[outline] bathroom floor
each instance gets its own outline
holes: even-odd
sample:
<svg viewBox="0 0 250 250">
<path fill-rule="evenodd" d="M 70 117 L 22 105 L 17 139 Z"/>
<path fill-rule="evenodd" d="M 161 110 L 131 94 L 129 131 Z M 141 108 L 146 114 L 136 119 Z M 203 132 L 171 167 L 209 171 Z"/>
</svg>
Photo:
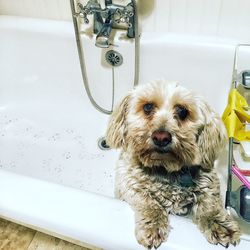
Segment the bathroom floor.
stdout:
<svg viewBox="0 0 250 250">
<path fill-rule="evenodd" d="M 0 249 L 3 250 L 89 250 L 89 249 L 76 245 L 60 239 L 31 229 L 14 223 L 8 221 L 0 218 Z"/>
</svg>

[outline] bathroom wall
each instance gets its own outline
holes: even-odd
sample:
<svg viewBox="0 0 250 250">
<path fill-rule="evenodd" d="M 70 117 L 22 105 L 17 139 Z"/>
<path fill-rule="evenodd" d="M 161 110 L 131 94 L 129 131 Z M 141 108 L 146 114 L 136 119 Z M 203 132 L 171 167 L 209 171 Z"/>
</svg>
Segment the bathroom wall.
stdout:
<svg viewBox="0 0 250 250">
<path fill-rule="evenodd" d="M 139 9 L 140 21 L 143 31 L 158 32 L 169 32 L 193 34 L 218 36 L 219 37 L 239 38 L 241 41 L 250 42 L 250 20 L 249 16 L 250 4 L 250 0 L 137 0 Z M 40 18 L 44 18 L 64 20 L 71 20 L 70 5 L 68 0 L 0 0 L 0 14 L 9 15 L 19 15 Z M 116 2 L 124 2 L 124 0 L 116 0 Z M 85 2 L 88 0 L 83 0 L 81 1 Z"/>
<path fill-rule="evenodd" d="M 58 19 L 61 20 L 71 20 L 70 4 L 70 0 L 0 0 L 0 14 L 5 15 L 14 15 L 31 17 L 38 18 Z"/>
</svg>

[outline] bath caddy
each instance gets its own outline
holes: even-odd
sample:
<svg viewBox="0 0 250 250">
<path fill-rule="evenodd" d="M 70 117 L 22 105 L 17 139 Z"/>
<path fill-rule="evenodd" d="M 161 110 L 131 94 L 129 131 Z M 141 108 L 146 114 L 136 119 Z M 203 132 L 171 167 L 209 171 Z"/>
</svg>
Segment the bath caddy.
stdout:
<svg viewBox="0 0 250 250">
<path fill-rule="evenodd" d="M 249 170 L 243 170 L 238 167 L 234 157 L 234 143 L 240 143 L 244 141 L 243 148 L 244 152 L 244 146 L 250 145 L 250 131 L 248 131 L 246 126 L 250 123 L 250 116 L 249 112 L 250 108 L 245 98 L 240 94 L 238 90 L 238 86 L 242 85 L 245 91 L 249 91 L 250 83 L 250 70 L 245 70 L 238 74 L 238 55 L 240 47 L 245 46 L 250 46 L 246 44 L 241 44 L 236 47 L 234 59 L 234 64 L 232 82 L 233 85 L 228 98 L 228 104 L 223 114 L 222 118 L 225 124 L 227 131 L 229 139 L 229 147 L 228 170 L 228 175 L 226 197 L 226 201 L 225 205 L 230 213 L 230 208 L 234 208 L 240 218 L 247 222 L 250 222 L 250 183 L 246 176 L 249 176 Z M 239 179 L 242 184 L 236 191 L 232 191 L 232 172 Z"/>
</svg>

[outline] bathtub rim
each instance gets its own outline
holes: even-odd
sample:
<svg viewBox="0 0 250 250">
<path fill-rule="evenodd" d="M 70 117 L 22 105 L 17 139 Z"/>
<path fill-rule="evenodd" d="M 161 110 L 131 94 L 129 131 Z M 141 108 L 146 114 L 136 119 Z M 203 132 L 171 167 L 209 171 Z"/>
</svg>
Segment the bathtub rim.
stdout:
<svg viewBox="0 0 250 250">
<path fill-rule="evenodd" d="M 14 173 L 4 170 L 0 170 L 0 217 L 4 218 L 9 220 L 48 234 L 64 239 L 79 245 L 91 247 L 91 249 L 118 249 L 122 250 L 137 249 L 143 249 L 136 241 L 134 234 L 134 217 L 133 212 L 127 203 L 116 199 L 88 192 L 46 181 Z M 175 229 L 170 233 L 169 240 L 165 245 L 171 246 L 175 249 L 178 249 L 178 242 L 175 235 L 179 236 L 184 228 L 188 231 L 191 230 L 193 235 L 200 244 L 205 244 L 206 240 L 193 223 L 187 219 L 171 216 L 171 226 Z M 250 240 L 248 235 L 242 235 L 242 244 L 249 244 Z M 93 225 L 90 229 L 89 224 L 84 222 L 86 218 L 92 216 Z M 78 216 L 70 219 L 71 226 L 68 228 L 69 219 L 64 222 L 64 219 L 73 214 Z M 122 223 L 122 238 L 118 238 L 120 234 L 115 231 Z M 203 249 L 217 249 L 217 247 L 206 243 Z M 22 198 L 25 193 L 25 203 L 20 203 L 16 201 L 16 197 Z M 55 200 L 54 209 L 51 209 L 51 200 Z M 85 211 L 85 215 L 82 214 L 81 206 L 84 206 Z M 116 233 L 116 237 L 110 237 L 110 232 Z M 104 211 L 110 211 L 104 216 L 100 215 Z M 176 227 L 180 222 L 184 225 L 181 227 Z M 104 229 L 109 222 L 106 233 Z M 194 250 L 194 245 L 189 247 Z M 88 200 L 88 206 L 84 203 Z M 188 240 L 184 236 L 183 241 Z M 61 207 L 66 208 L 58 211 Z M 14 197 L 13 201 L 9 197 Z M 43 203 L 43 208 L 39 207 Z M 78 204 L 76 210 L 75 204 Z M 39 196 L 35 195 L 40 192 Z M 44 189 L 47 192 L 43 193 Z"/>
</svg>

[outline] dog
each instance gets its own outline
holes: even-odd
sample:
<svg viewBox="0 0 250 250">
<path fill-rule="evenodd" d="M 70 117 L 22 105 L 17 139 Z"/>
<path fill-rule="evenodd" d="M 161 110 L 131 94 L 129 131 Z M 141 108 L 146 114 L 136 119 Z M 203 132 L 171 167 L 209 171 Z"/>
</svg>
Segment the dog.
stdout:
<svg viewBox="0 0 250 250">
<path fill-rule="evenodd" d="M 200 96 L 173 82 L 168 82 L 164 80 L 159 80 L 151 83 L 140 85 L 130 92 L 115 109 L 110 118 L 106 135 L 107 144 L 112 148 L 120 148 L 121 151 L 116 170 L 115 196 L 129 203 L 135 213 L 135 235 L 139 243 L 148 249 L 157 248 L 166 240 L 170 229 L 169 213 L 179 215 L 191 214 L 194 222 L 210 243 L 220 244 L 226 247 L 230 244 L 237 245 L 240 240 L 240 230 L 238 225 L 226 211 L 221 200 L 219 180 L 214 167 L 214 163 L 221 149 L 225 146 L 227 137 L 225 128 L 220 118 Z"/>
</svg>

